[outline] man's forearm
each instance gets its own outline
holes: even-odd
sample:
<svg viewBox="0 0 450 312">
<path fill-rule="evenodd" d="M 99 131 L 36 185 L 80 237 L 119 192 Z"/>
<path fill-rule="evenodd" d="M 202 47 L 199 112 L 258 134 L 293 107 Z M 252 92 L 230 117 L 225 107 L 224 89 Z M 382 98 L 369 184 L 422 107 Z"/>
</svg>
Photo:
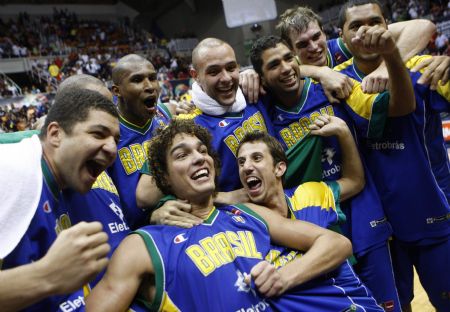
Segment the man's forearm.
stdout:
<svg viewBox="0 0 450 312">
<path fill-rule="evenodd" d="M 6 312 L 9 311 L 18 311 L 39 301 L 51 295 L 55 294 L 56 291 L 50 283 L 45 269 L 39 261 L 33 263 L 10 269 L 0 271 L 0 294 L 1 310 Z"/>
<path fill-rule="evenodd" d="M 410 76 L 400 56 L 398 49 L 396 49 L 391 53 L 382 55 L 389 73 L 390 85 L 389 89 L 390 95 L 389 112 L 389 116 L 393 117 L 406 115 L 414 111 L 416 106 L 414 92 Z"/>
</svg>

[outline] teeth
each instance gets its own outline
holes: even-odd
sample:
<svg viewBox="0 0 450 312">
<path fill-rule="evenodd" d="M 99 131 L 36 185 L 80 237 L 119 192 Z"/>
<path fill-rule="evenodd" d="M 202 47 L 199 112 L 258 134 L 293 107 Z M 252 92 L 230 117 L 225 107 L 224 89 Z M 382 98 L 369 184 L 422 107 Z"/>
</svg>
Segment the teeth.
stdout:
<svg viewBox="0 0 450 312">
<path fill-rule="evenodd" d="M 249 183 L 256 182 L 260 181 L 256 178 L 254 177 L 249 177 L 246 182 Z"/>
<path fill-rule="evenodd" d="M 197 179 L 201 177 L 202 176 L 207 176 L 209 172 L 208 171 L 207 169 L 202 169 L 198 171 L 192 176 L 193 179 Z"/>
</svg>

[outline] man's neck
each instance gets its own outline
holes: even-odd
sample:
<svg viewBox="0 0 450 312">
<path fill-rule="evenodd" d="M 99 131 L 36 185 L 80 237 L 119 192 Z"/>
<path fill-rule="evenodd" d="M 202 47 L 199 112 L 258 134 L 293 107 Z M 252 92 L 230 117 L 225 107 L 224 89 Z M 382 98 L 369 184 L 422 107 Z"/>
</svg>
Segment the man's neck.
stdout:
<svg viewBox="0 0 450 312">
<path fill-rule="evenodd" d="M 52 156 L 52 154 L 48 149 L 46 145 L 46 143 L 41 141 L 43 152 L 42 156 L 55 180 L 58 188 L 62 190 L 65 188 L 62 180 L 60 177 L 56 168 L 57 167 Z"/>
<path fill-rule="evenodd" d="M 379 67 L 382 62 L 382 61 L 381 57 L 377 59 L 371 60 L 362 60 L 355 57 L 354 59 L 354 63 L 359 71 L 363 73 L 366 76 L 373 72 L 374 71 Z"/>
<path fill-rule="evenodd" d="M 154 116 L 155 115 L 147 116 L 136 116 L 138 115 L 132 113 L 126 109 L 125 105 L 121 103 L 119 103 L 118 107 L 119 113 L 126 121 L 139 127 L 143 127 L 148 121 L 148 120 L 153 118 Z"/>
<path fill-rule="evenodd" d="M 300 80 L 299 84 L 299 88 L 297 90 L 290 92 L 280 93 L 276 95 L 277 98 L 279 102 L 284 107 L 288 108 L 292 108 L 296 106 L 299 102 L 300 101 L 304 85 L 304 80 Z"/>
<path fill-rule="evenodd" d="M 273 211 L 284 217 L 288 217 L 288 205 L 286 201 L 284 191 L 282 186 L 280 183 L 280 185 L 275 193 L 270 195 L 268 199 L 263 203 L 262 204 Z"/>
<path fill-rule="evenodd" d="M 211 213 L 212 210 L 214 209 L 213 198 L 211 195 L 209 198 L 203 199 L 198 199 L 194 202 L 195 201 L 189 201 L 191 205 L 192 208 L 191 213 L 197 217 L 202 218 L 200 219 L 206 220 Z"/>
</svg>

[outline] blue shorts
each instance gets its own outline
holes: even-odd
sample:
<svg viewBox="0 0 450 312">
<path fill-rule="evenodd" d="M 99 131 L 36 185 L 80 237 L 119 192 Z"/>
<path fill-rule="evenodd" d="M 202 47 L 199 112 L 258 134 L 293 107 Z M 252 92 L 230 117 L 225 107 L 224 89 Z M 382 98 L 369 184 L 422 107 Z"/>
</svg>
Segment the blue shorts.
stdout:
<svg viewBox="0 0 450 312">
<path fill-rule="evenodd" d="M 396 240 L 391 241 L 391 249 L 397 288 L 399 293 L 400 301 L 402 305 L 409 305 L 414 296 L 413 290 L 414 280 L 413 266 L 415 267 L 421 283 L 434 307 L 439 311 L 450 311 L 450 239 L 448 238 L 443 241 L 433 244 L 421 246 L 406 243 Z"/>
<path fill-rule="evenodd" d="M 382 308 L 378 306 L 370 291 L 361 282 L 354 272 L 350 264 L 347 261 L 337 269 L 321 276 L 313 280 L 289 290 L 281 296 L 277 298 L 272 298 L 268 300 L 269 304 L 277 311 L 310 311 L 355 312 L 359 311 L 374 312 L 383 312 Z"/>
<path fill-rule="evenodd" d="M 360 278 L 371 291 L 378 304 L 382 306 L 386 312 L 391 312 L 392 311 L 401 312 L 400 300 L 395 286 L 395 282 L 392 263 L 389 249 L 387 244 L 383 244 L 371 250 L 357 258 L 357 264 L 355 264 L 354 268 Z"/>
</svg>

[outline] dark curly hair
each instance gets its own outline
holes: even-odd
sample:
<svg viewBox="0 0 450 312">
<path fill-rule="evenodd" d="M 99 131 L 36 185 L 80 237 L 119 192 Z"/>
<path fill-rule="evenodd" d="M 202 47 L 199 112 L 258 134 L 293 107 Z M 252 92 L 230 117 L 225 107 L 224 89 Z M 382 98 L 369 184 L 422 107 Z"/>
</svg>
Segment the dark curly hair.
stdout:
<svg viewBox="0 0 450 312">
<path fill-rule="evenodd" d="M 152 174 L 159 189 L 166 195 L 174 195 L 167 179 L 167 172 L 168 168 L 167 164 L 168 156 L 168 152 L 173 143 L 173 140 L 176 135 L 183 133 L 197 137 L 206 147 L 209 155 L 213 158 L 216 175 L 215 178 L 216 191 L 217 187 L 218 177 L 220 173 L 220 161 L 216 153 L 212 148 L 211 144 L 212 138 L 207 129 L 196 124 L 191 120 L 174 119 L 167 127 L 158 129 L 157 135 L 150 140 L 148 151 L 149 166 Z"/>
</svg>

